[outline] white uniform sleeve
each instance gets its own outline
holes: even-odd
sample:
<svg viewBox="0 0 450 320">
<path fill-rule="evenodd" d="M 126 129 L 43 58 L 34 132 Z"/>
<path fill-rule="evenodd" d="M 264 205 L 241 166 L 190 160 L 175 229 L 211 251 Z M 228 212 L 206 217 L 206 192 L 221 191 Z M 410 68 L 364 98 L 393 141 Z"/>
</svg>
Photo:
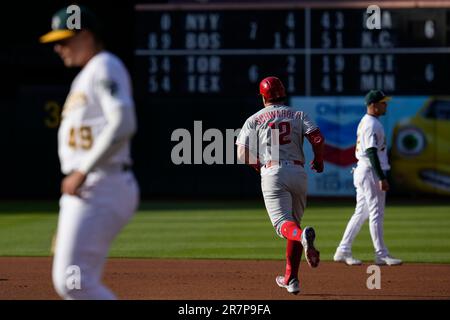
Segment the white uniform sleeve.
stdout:
<svg viewBox="0 0 450 320">
<path fill-rule="evenodd" d="M 312 119 L 305 113 L 303 113 L 302 122 L 303 120 L 303 129 L 304 135 L 306 135 L 318 128 L 318 127 Z"/>
<path fill-rule="evenodd" d="M 251 116 L 251 118 L 247 119 L 240 131 L 235 144 L 239 145 L 244 146 L 251 150 L 252 152 L 256 152 L 258 142 L 256 129 L 254 125 L 254 121 L 253 121 Z"/>
<path fill-rule="evenodd" d="M 377 133 L 374 126 L 369 126 L 366 130 L 362 132 L 362 137 L 363 143 L 362 145 L 364 146 L 365 150 L 362 150 L 365 152 L 367 149 L 372 148 L 374 147 L 378 149 L 378 138 Z"/>
<path fill-rule="evenodd" d="M 93 88 L 97 99 L 104 113 L 107 123 L 97 138 L 93 147 L 87 155 L 79 167 L 80 172 L 87 173 L 107 159 L 123 146 L 122 145 L 132 137 L 136 130 L 136 119 L 133 100 L 131 94 L 131 86 L 128 74 L 124 66 L 112 61 L 112 63 L 102 63 L 95 75 L 93 81 Z"/>
</svg>

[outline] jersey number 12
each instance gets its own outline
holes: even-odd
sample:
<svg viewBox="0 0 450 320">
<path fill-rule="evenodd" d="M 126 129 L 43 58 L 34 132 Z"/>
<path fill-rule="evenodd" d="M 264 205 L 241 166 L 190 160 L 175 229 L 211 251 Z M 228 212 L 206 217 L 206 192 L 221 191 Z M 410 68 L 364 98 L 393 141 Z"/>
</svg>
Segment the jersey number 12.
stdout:
<svg viewBox="0 0 450 320">
<path fill-rule="evenodd" d="M 278 123 L 278 129 L 277 127 L 277 123 L 275 122 L 271 122 L 267 124 L 272 130 L 277 129 L 279 130 L 279 145 L 282 145 L 291 143 L 290 136 L 291 130 L 291 126 L 289 122 L 282 122 Z M 272 134 L 272 139 L 273 137 L 273 132 Z"/>
</svg>

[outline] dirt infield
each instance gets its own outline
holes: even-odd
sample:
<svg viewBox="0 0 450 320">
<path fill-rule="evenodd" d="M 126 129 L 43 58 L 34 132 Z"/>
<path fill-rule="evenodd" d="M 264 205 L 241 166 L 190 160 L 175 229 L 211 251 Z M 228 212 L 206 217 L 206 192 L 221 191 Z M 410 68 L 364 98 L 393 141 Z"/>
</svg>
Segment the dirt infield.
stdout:
<svg viewBox="0 0 450 320">
<path fill-rule="evenodd" d="M 297 296 L 289 295 L 285 290 L 276 286 L 274 279 L 284 268 L 284 261 L 211 260 L 115 259 L 110 259 L 107 264 L 104 281 L 122 299 L 175 300 L 256 300 L 323 299 L 450 299 L 450 265 L 438 264 L 405 264 L 399 267 L 381 267 L 381 289 L 368 290 L 366 286 L 368 276 L 366 272 L 368 264 L 350 267 L 342 264 L 327 262 L 323 263 L 316 269 L 309 268 L 303 261 L 300 270 L 301 293 Z M 16 299 L 58 299 L 51 284 L 51 258 L 6 258 L 0 258 L 0 300 Z"/>
</svg>

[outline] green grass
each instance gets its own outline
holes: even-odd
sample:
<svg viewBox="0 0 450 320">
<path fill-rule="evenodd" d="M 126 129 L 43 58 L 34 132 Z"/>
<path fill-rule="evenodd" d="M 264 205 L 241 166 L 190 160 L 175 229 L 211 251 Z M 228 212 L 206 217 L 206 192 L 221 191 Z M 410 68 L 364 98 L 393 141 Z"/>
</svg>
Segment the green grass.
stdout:
<svg viewBox="0 0 450 320">
<path fill-rule="evenodd" d="M 285 241 L 276 235 L 265 212 L 262 201 L 258 202 L 150 203 L 144 203 L 139 211 L 115 241 L 109 255 L 113 257 L 192 258 L 251 259 L 284 259 L 284 251 Z M 385 240 L 392 254 L 409 262 L 429 262 L 450 263 L 450 205 L 402 205 L 389 203 L 385 215 Z M 0 203 L 0 256 L 50 256 L 50 245 L 52 236 L 56 228 L 58 207 L 56 202 L 16 203 Z M 352 202 L 339 204 L 327 202 L 318 203 L 310 202 L 301 225 L 311 225 L 315 227 L 317 235 L 317 244 L 323 260 L 331 260 L 335 249 L 339 242 L 348 220 L 353 211 Z M 373 259 L 373 250 L 367 222 L 354 242 L 353 253 L 359 258 L 370 261 Z"/>
</svg>

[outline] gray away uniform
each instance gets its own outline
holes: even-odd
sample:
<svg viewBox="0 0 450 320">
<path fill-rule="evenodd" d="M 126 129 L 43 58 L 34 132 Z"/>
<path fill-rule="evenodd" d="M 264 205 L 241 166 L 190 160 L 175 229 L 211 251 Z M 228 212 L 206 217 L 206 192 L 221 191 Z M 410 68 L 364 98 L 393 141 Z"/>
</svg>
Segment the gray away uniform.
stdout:
<svg viewBox="0 0 450 320">
<path fill-rule="evenodd" d="M 306 205 L 307 176 L 303 166 L 304 162 L 303 144 L 304 136 L 318 128 L 314 122 L 303 112 L 284 105 L 272 105 L 261 110 L 247 119 L 239 134 L 236 144 L 246 146 L 254 156 L 258 156 L 262 166 L 261 171 L 261 186 L 266 208 L 272 223 L 277 233 L 281 237 L 280 227 L 286 221 L 296 221 L 299 225 Z"/>
</svg>

